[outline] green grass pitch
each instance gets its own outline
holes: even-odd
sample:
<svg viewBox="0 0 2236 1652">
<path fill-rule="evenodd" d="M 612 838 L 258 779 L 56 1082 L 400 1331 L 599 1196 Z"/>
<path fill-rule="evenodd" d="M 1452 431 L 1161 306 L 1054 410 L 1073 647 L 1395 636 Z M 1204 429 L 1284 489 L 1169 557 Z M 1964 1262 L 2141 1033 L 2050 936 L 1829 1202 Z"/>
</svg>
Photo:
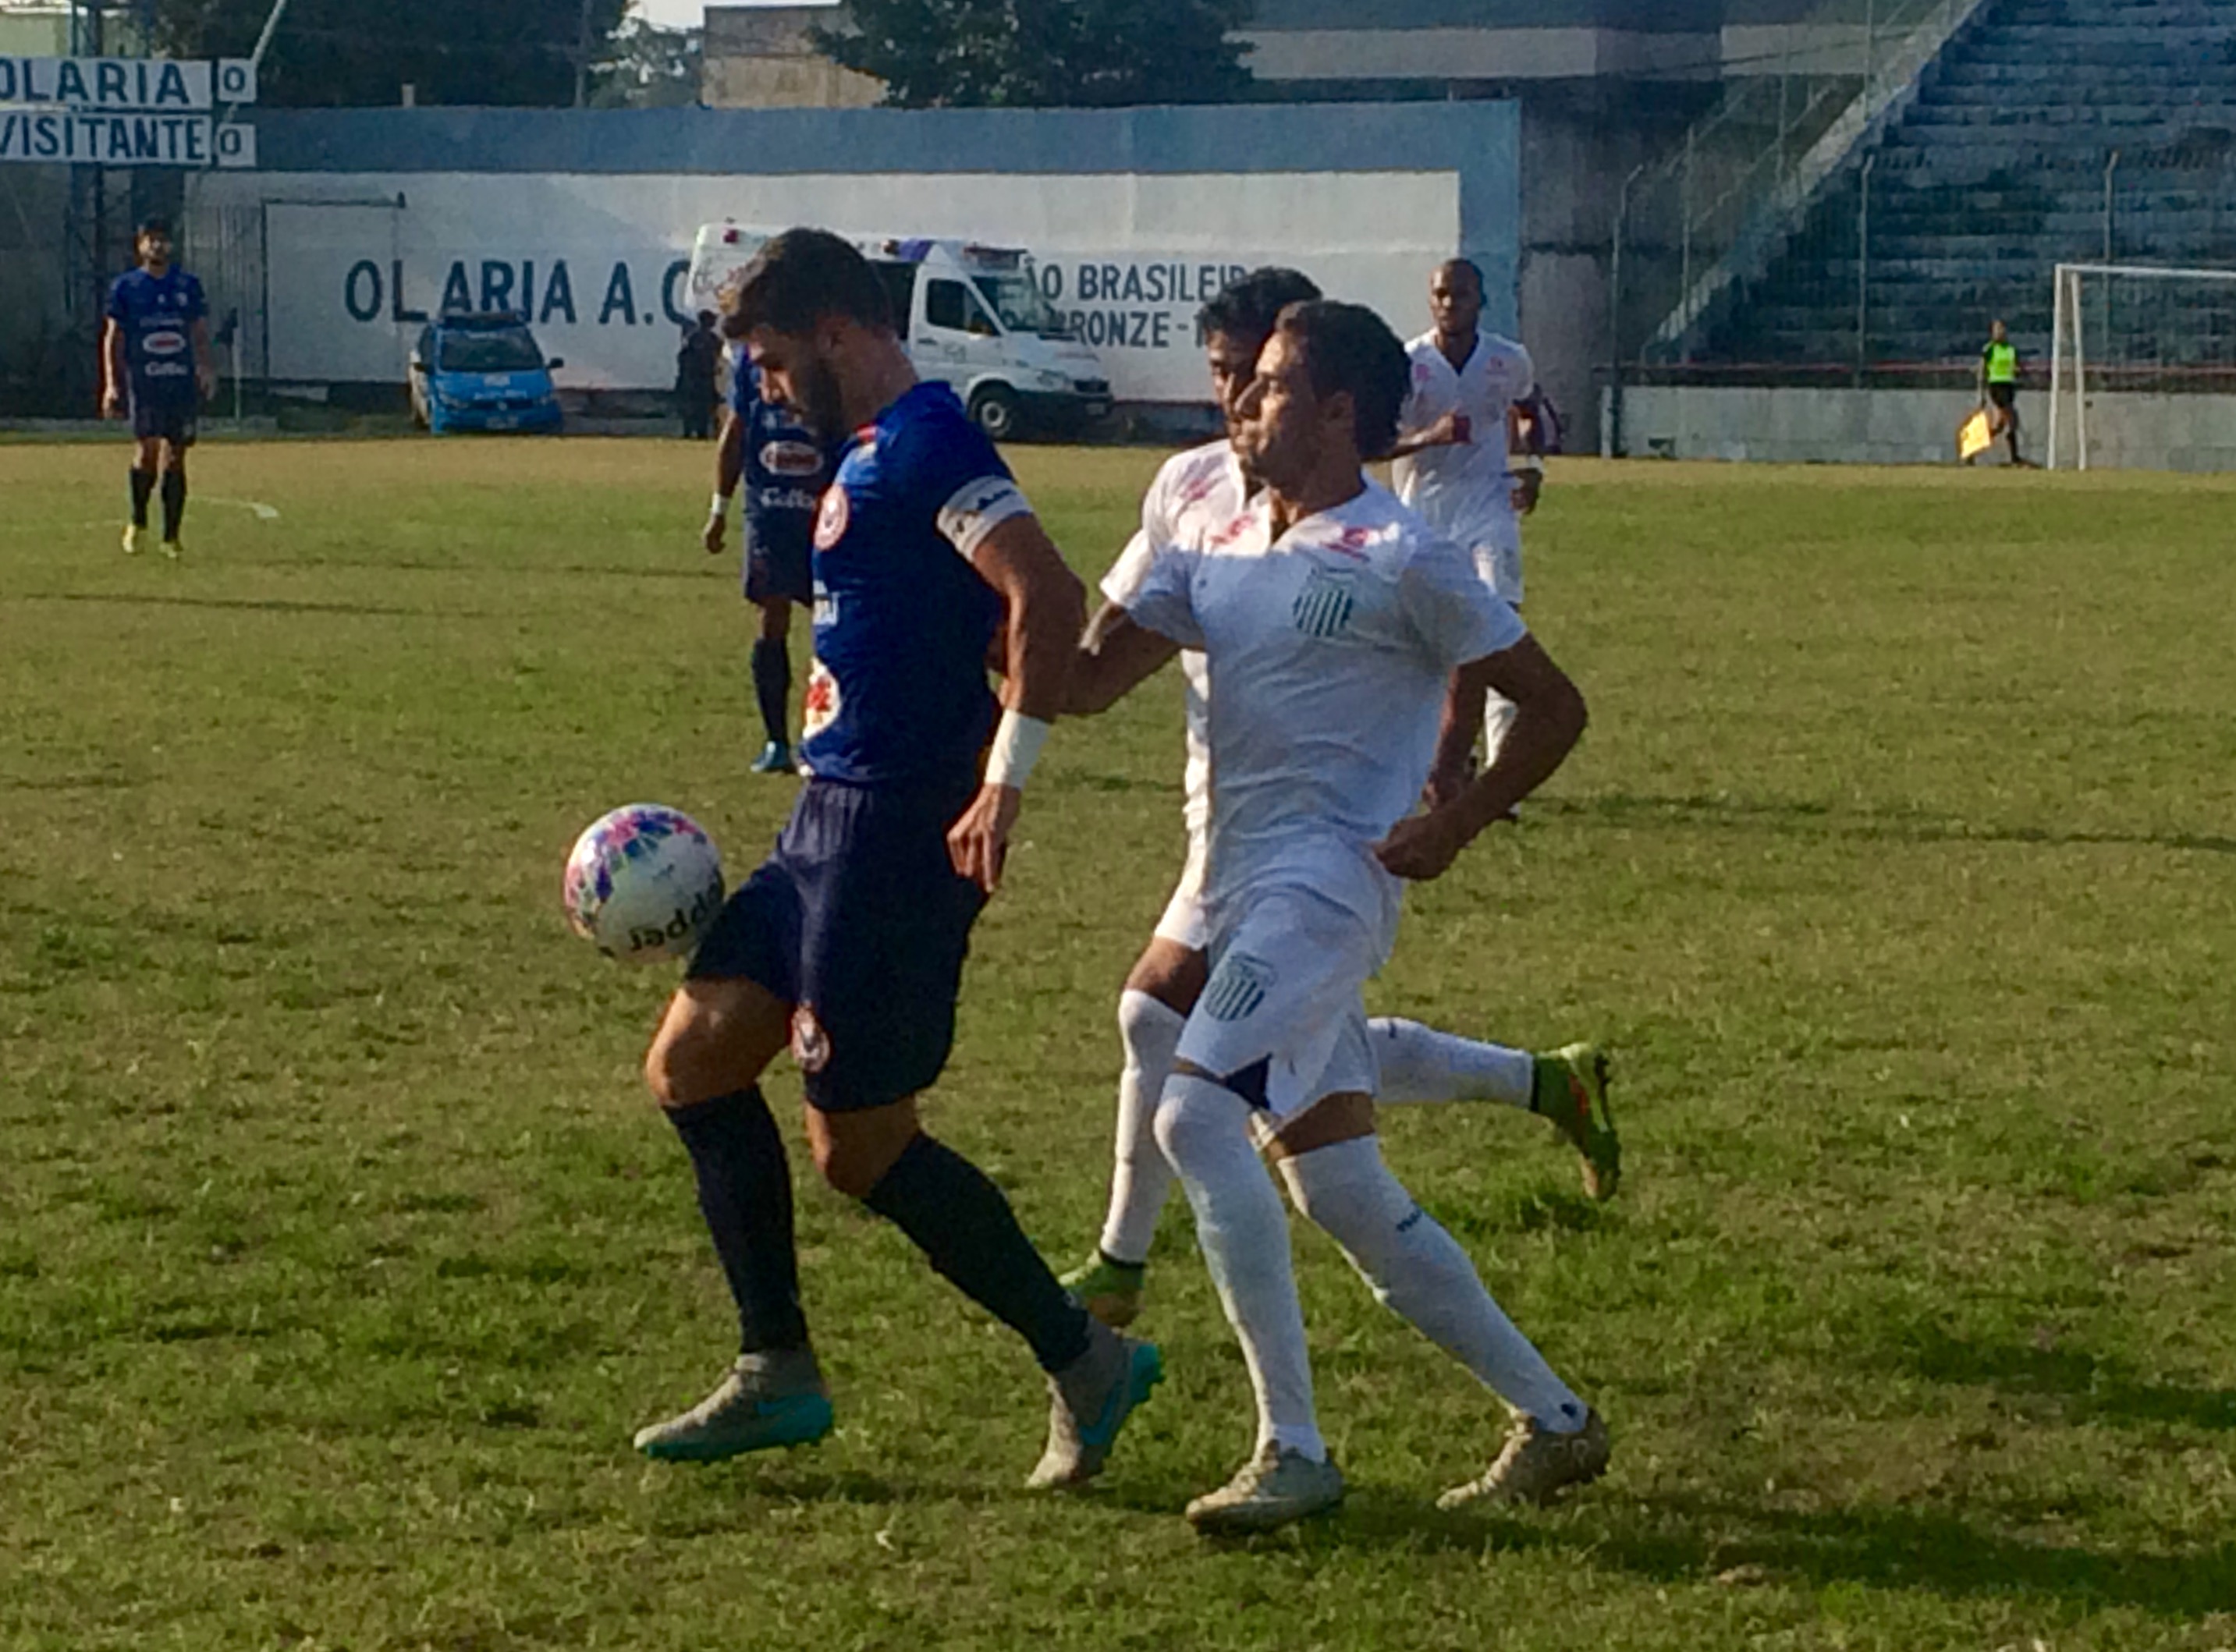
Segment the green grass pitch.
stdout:
<svg viewBox="0 0 2236 1652">
<path fill-rule="evenodd" d="M 1245 1547 L 1198 1543 L 1176 1512 L 1248 1447 L 1247 1386 L 1179 1208 L 1167 1217 L 1147 1317 L 1173 1373 L 1089 1497 L 1029 1498 L 1044 1393 L 1023 1349 L 799 1164 L 804 1277 L 841 1426 L 820 1449 L 700 1471 L 648 1466 L 627 1450 L 631 1429 L 699 1397 L 727 1359 L 732 1325 L 679 1149 L 645 1102 L 635 1068 L 669 977 L 610 967 L 564 930 L 556 896 L 571 836 L 607 806 L 656 798 L 699 814 L 742 874 L 772 838 L 792 788 L 744 773 L 756 744 L 734 566 L 697 551 L 704 450 L 589 440 L 207 444 L 181 565 L 119 554 L 122 444 L 0 445 L 0 1642 L 8 1649 L 1013 1648 L 1344 1649 L 2215 1649 L 2236 1634 L 2236 485 L 2167 478 L 1562 464 L 1529 533 L 1532 623 L 1591 698 L 1591 733 L 1526 816 L 1417 895 L 1375 1006 L 1527 1045 L 1598 1035 L 1618 1051 L 1624 1193 L 1594 1209 L 1542 1125 L 1490 1106 L 1404 1110 L 1387 1118 L 1391 1160 L 1616 1432 L 1610 1477 L 1555 1511 L 1457 1517 L 1430 1504 L 1496 1450 L 1496 1404 L 1373 1302 L 1319 1234 L 1296 1238 L 1327 1425 L 1354 1491 L 1340 1517 Z M 1009 885 L 979 928 L 955 1059 L 929 1117 L 1009 1189 L 1029 1231 L 1063 1264 L 1090 1243 L 1106 1184 L 1117 985 L 1178 869 L 1178 686 L 1169 673 L 1105 721 L 1062 729 L 1030 791 Z M 1082 574 L 1115 553 L 1156 455 L 1025 449 L 1021 474 Z M 771 1086 L 796 1143 L 796 1078 Z"/>
</svg>

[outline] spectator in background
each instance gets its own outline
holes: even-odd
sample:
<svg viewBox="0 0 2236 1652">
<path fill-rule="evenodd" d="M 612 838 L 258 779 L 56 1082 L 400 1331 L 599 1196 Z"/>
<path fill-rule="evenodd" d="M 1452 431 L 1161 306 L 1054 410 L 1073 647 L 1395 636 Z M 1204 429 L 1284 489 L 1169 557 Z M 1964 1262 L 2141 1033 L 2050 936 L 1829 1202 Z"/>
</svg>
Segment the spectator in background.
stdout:
<svg viewBox="0 0 2236 1652">
<path fill-rule="evenodd" d="M 685 438 L 704 440 L 712 438 L 717 396 L 717 365 L 722 346 L 715 328 L 716 318 L 712 311 L 700 311 L 693 324 L 682 328 L 682 342 L 678 352 L 675 392 Z"/>
</svg>

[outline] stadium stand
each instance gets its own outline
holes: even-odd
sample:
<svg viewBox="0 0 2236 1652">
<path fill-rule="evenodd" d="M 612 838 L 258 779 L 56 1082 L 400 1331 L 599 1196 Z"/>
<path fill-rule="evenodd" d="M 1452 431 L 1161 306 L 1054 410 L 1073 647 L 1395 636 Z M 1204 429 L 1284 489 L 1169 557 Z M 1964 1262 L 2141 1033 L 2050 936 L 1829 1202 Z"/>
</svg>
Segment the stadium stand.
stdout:
<svg viewBox="0 0 2236 1652">
<path fill-rule="evenodd" d="M 1924 69 L 1913 96 L 1825 180 L 1759 277 L 1737 282 L 1663 360 L 1681 359 L 1706 374 L 1805 384 L 1834 374 L 1884 384 L 1969 381 L 1990 318 L 2002 315 L 2029 358 L 2047 360 L 2052 324 L 2051 266 L 2060 261 L 2095 260 L 2236 267 L 2236 6 L 2226 0 L 1990 0 Z M 2225 314 L 2206 315 L 2183 349 L 2201 365 L 2236 363 Z"/>
</svg>

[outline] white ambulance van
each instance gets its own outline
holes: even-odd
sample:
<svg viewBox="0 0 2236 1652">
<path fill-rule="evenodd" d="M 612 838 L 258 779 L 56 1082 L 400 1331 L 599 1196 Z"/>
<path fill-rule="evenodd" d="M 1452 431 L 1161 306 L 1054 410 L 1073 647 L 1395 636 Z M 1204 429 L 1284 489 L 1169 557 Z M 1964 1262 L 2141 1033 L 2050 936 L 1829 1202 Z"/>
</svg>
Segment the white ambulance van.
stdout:
<svg viewBox="0 0 2236 1652">
<path fill-rule="evenodd" d="M 983 430 L 998 442 L 1029 432 L 1065 435 L 1108 414 L 1112 403 L 1107 372 L 1093 351 L 1070 336 L 1059 313 L 1044 299 L 1029 252 L 961 241 L 905 237 L 850 237 L 886 281 L 897 326 L 920 377 L 950 384 Z M 774 233 L 726 222 L 701 226 L 696 235 L 688 284 L 690 311 L 720 310 L 720 295 Z"/>
</svg>

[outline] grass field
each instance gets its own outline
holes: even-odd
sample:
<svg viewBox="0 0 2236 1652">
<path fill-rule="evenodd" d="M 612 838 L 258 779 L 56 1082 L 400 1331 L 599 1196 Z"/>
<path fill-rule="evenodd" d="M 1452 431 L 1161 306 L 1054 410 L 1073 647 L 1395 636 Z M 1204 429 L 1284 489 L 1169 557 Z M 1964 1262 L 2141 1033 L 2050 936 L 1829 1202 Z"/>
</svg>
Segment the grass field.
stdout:
<svg viewBox="0 0 2236 1652">
<path fill-rule="evenodd" d="M 692 1472 L 641 1463 L 628 1431 L 700 1395 L 729 1356 L 732 1324 L 676 1143 L 643 1101 L 635 1065 L 668 978 L 609 967 L 564 931 L 556 895 L 567 843 L 603 807 L 647 796 L 694 810 L 745 869 L 774 831 L 792 788 L 742 772 L 755 743 L 733 568 L 694 549 L 705 456 L 670 442 L 210 444 L 181 566 L 117 554 L 122 447 L 0 445 L 0 1643 L 10 1649 L 998 1648 L 1169 1649 L 2220 1649 L 2236 1641 L 2236 484 L 2174 479 L 1564 465 L 1530 534 L 1533 621 L 1592 699 L 1593 731 L 1528 816 L 1418 895 L 1375 1006 L 1532 1045 L 1596 1033 L 1617 1047 L 1628 1170 L 1620 1200 L 1595 1209 L 1541 1126 L 1492 1107 L 1404 1110 L 1387 1120 L 1392 1161 L 1617 1432 L 1611 1475 L 1555 1512 L 1450 1517 L 1430 1501 L 1496 1449 L 1496 1406 L 1372 1301 L 1316 1232 L 1296 1240 L 1327 1424 L 1354 1491 L 1340 1517 L 1247 1547 L 1205 1546 L 1176 1514 L 1248 1446 L 1246 1383 L 1178 1209 L 1167 1217 L 1148 1318 L 1173 1372 L 1094 1496 L 1049 1503 L 1017 1489 L 1038 1450 L 1044 1393 L 1023 1350 L 931 1275 L 897 1234 L 799 1179 L 805 1276 L 841 1430 L 816 1452 Z M 1032 788 L 1010 885 L 982 925 L 937 1128 L 993 1171 L 1060 1262 L 1090 1242 L 1105 1184 L 1116 986 L 1177 869 L 1178 688 L 1169 675 L 1102 724 L 1062 731 Z M 1120 544 L 1154 454 L 1023 449 L 1017 461 L 1059 540 L 1090 573 Z"/>
</svg>

